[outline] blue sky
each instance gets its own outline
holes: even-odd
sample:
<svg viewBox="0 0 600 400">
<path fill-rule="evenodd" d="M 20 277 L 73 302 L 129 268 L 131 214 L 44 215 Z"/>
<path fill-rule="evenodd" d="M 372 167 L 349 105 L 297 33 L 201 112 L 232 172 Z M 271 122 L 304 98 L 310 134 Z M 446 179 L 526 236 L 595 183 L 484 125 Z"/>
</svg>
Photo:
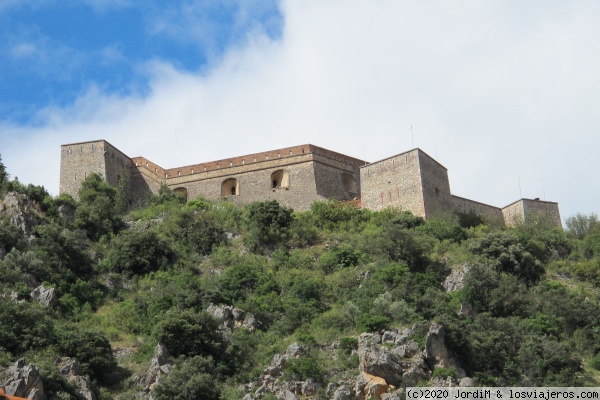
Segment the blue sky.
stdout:
<svg viewBox="0 0 600 400">
<path fill-rule="evenodd" d="M 163 60 L 184 71 L 200 72 L 230 47 L 243 45 L 248 33 L 258 29 L 272 39 L 281 34 L 282 18 L 276 1 L 186 1 L 182 2 L 152 1 L 137 2 L 121 0 L 88 1 L 74 0 L 49 1 L 41 0 L 22 1 L 0 0 L 0 87 L 0 117 L 28 125 L 36 122 L 36 112 L 50 105 L 62 107 L 72 103 L 92 86 L 96 86 L 107 92 L 123 95 L 145 92 L 148 88 L 148 77 L 142 65 L 151 60 Z"/>
<path fill-rule="evenodd" d="M 503 207 L 521 197 L 559 201 L 563 218 L 578 212 L 600 212 L 600 157 L 600 2 L 589 0 L 570 2 L 554 0 L 462 0 L 458 1 L 370 0 L 175 0 L 171 1 L 97 0 L 0 0 L 0 153 L 10 174 L 25 182 L 42 185 L 57 195 L 61 144 L 104 138 L 132 157 L 141 155 L 167 168 L 307 143 L 311 143 L 372 162 L 418 146 L 448 167 L 452 193 Z"/>
</svg>

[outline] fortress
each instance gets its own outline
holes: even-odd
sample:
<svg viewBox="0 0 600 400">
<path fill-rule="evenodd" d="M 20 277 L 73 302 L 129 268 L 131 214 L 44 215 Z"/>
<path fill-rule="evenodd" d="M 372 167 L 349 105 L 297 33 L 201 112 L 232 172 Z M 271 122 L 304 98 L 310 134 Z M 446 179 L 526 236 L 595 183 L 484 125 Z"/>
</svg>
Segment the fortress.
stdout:
<svg viewBox="0 0 600 400">
<path fill-rule="evenodd" d="M 255 201 L 276 200 L 283 205 L 298 210 L 307 210 L 314 201 L 329 199 L 352 201 L 361 207 L 373 210 L 396 207 L 426 218 L 443 213 L 475 213 L 490 221 L 512 224 L 516 220 L 524 221 L 536 215 L 545 214 L 561 227 L 558 204 L 554 202 L 523 198 L 501 208 L 453 195 L 450 188 L 447 169 L 419 148 L 411 150 L 371 163 L 309 144 L 175 168 L 165 169 L 143 157 L 129 157 L 105 140 L 61 145 L 60 191 L 76 198 L 81 182 L 91 173 L 101 174 L 109 184 L 116 186 L 120 176 L 124 178 L 128 187 L 132 205 L 144 203 L 150 193 L 157 193 L 162 183 L 189 199 L 203 197 L 212 200 L 224 200 L 239 203 L 250 203 Z"/>
</svg>

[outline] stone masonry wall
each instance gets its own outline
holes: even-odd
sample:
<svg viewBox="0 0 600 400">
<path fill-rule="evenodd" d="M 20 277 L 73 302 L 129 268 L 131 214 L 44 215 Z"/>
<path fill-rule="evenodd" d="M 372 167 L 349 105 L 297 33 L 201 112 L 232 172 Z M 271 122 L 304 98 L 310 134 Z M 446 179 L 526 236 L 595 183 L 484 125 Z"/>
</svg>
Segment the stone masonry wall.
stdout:
<svg viewBox="0 0 600 400">
<path fill-rule="evenodd" d="M 298 210 L 308 210 L 313 201 L 324 198 L 317 194 L 314 176 L 314 163 L 308 158 L 305 162 L 297 163 L 290 165 L 275 165 L 267 168 L 245 171 L 232 171 L 227 175 L 192 181 L 180 182 L 168 181 L 169 186 L 173 189 L 183 188 L 187 189 L 189 200 L 201 196 L 211 200 L 217 200 L 221 199 L 240 204 L 244 204 L 257 201 L 276 200 L 282 205 Z M 273 173 L 282 169 L 288 173 L 289 185 L 286 187 L 272 188 L 271 177 Z M 230 195 L 222 196 L 221 188 L 224 181 L 232 178 L 237 180 L 237 188 L 236 195 Z"/>
<path fill-rule="evenodd" d="M 499 208 L 472 200 L 452 195 L 452 208 L 455 212 L 467 214 L 472 212 L 481 216 L 489 222 L 497 223 L 498 222 L 502 223 L 505 219 L 503 215 L 503 210 Z"/>
<path fill-rule="evenodd" d="M 335 198 L 344 200 L 356 198 L 360 192 L 358 167 L 363 161 L 311 145 L 303 145 L 288 148 L 171 169 L 164 169 L 141 156 L 133 159 L 135 167 L 144 178 L 135 175 L 133 193 L 144 193 L 148 191 L 156 191 L 163 180 L 172 190 L 184 189 L 190 199 L 200 196 L 213 200 L 222 199 L 221 186 L 226 179 L 237 179 L 238 194 L 225 196 L 227 200 L 239 203 L 249 203 L 254 201 L 277 200 L 282 204 L 297 210 L 307 210 L 316 199 Z M 272 188 L 272 173 L 283 170 L 286 174 L 288 183 L 287 187 Z M 346 190 L 350 180 L 352 190 Z"/>
<path fill-rule="evenodd" d="M 416 215 L 425 216 L 419 160 L 419 151 L 415 149 L 360 168 L 362 207 L 374 210 L 380 210 L 390 207 L 396 207 L 411 212 Z"/>
<path fill-rule="evenodd" d="M 66 193 L 76 198 L 82 181 L 91 173 L 97 173 L 104 177 L 110 185 L 116 186 L 118 182 L 118 175 L 124 173 L 129 183 L 132 162 L 130 158 L 106 141 L 104 140 L 81 143 L 75 143 L 61 146 L 61 162 L 60 185 L 60 193 Z"/>
<path fill-rule="evenodd" d="M 434 215 L 444 213 L 452 209 L 450 206 L 452 203 L 450 188 L 448 177 L 447 169 L 440 164 L 424 152 L 420 150 L 418 151 L 419 159 L 423 198 L 426 218 Z"/>
<path fill-rule="evenodd" d="M 317 193 L 324 198 L 331 198 L 345 201 L 360 198 L 360 172 L 359 168 L 353 165 L 335 160 L 316 154 L 312 156 L 315 161 L 314 166 L 314 173 L 316 184 Z"/>
<path fill-rule="evenodd" d="M 104 153 L 107 142 L 100 140 L 98 141 L 79 143 L 75 143 L 61 146 L 60 185 L 60 193 L 68 194 L 76 198 L 82 181 L 91 173 L 96 173 L 106 176 L 106 169 Z"/>
<path fill-rule="evenodd" d="M 524 222 L 524 212 L 523 203 L 522 199 L 521 199 L 503 208 L 502 211 L 504 221 L 507 226 L 512 226 L 516 224 Z"/>
<path fill-rule="evenodd" d="M 132 160 L 125 154 L 109 143 L 105 141 L 104 144 L 105 172 L 103 175 L 108 183 L 113 186 L 117 186 L 118 184 L 119 175 L 124 174 L 128 184 L 130 184 L 132 166 L 133 164 Z"/>
<path fill-rule="evenodd" d="M 150 195 L 152 193 L 156 193 L 159 191 L 162 180 L 148 171 L 133 167 L 131 173 L 130 185 L 129 192 L 131 201 L 133 206 L 143 205 Z"/>
<path fill-rule="evenodd" d="M 558 203 L 545 201 L 537 199 L 522 199 L 525 221 L 527 221 L 538 216 L 546 216 L 550 218 L 553 223 L 560 227 L 562 227 Z"/>
</svg>

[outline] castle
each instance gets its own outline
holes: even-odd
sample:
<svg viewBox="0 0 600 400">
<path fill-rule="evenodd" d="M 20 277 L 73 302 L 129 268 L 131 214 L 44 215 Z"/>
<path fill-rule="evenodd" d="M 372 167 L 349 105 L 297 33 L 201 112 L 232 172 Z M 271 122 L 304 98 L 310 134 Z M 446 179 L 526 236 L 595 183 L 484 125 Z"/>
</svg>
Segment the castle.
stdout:
<svg viewBox="0 0 600 400">
<path fill-rule="evenodd" d="M 561 226 L 558 204 L 554 202 L 523 198 L 501 208 L 453 195 L 450 190 L 447 168 L 418 148 L 372 163 L 309 144 L 175 168 L 165 169 L 143 157 L 129 157 L 105 140 L 61 145 L 60 191 L 76 198 L 81 182 L 91 173 L 100 173 L 110 185 L 116 186 L 120 176 L 124 177 L 133 204 L 143 203 L 150 193 L 157 193 L 162 183 L 187 198 L 192 199 L 200 196 L 212 200 L 221 199 L 238 203 L 273 200 L 296 210 L 307 210 L 314 201 L 333 198 L 343 201 L 353 201 L 361 207 L 373 210 L 396 207 L 426 218 L 445 212 L 475 213 L 490 221 L 503 222 L 508 225 L 517 220 L 523 221 L 539 214 L 547 215 L 557 226 Z"/>
</svg>

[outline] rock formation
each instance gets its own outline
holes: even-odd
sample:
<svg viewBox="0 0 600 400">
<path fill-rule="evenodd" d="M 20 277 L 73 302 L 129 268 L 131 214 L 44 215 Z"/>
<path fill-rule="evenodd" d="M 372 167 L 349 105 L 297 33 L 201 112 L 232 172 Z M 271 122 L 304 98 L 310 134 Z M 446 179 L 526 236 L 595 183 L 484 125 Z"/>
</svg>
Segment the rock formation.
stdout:
<svg viewBox="0 0 600 400">
<path fill-rule="evenodd" d="M 36 366 L 32 364 L 26 364 L 25 360 L 21 358 L 10 367 L 4 371 L 0 372 L 0 385 L 4 387 L 6 394 L 13 396 L 26 398 L 33 400 L 41 400 L 45 399 L 43 384 L 38 370 Z"/>
<path fill-rule="evenodd" d="M 30 294 L 31 298 L 38 301 L 42 305 L 46 307 L 54 307 L 58 301 L 58 296 L 57 296 L 54 288 L 45 288 L 42 284 L 33 290 Z"/>
</svg>

